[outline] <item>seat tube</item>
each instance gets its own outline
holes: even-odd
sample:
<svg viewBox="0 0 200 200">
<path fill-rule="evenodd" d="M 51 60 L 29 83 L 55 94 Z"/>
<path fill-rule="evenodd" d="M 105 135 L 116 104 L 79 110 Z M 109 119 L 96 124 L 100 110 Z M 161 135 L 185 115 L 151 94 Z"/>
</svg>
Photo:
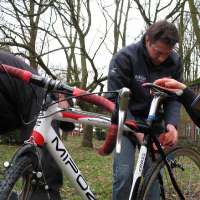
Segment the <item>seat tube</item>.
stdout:
<svg viewBox="0 0 200 200">
<path fill-rule="evenodd" d="M 149 126 L 151 126 L 153 121 L 156 119 L 156 112 L 160 102 L 162 98 L 160 95 L 155 95 L 151 103 L 151 104 L 148 116 L 146 121 Z"/>
</svg>

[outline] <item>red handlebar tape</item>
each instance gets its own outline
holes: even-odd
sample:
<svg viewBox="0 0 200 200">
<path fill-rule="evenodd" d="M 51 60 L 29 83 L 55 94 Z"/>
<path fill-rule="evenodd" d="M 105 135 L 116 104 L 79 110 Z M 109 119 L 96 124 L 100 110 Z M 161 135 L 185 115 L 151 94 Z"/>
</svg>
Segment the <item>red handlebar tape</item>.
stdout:
<svg viewBox="0 0 200 200">
<path fill-rule="evenodd" d="M 104 97 L 92 94 L 91 95 L 81 96 L 79 95 L 90 94 L 85 91 L 78 88 L 74 88 L 73 92 L 73 96 L 77 96 L 78 98 L 79 99 L 80 99 L 89 103 L 95 104 L 95 105 L 104 107 L 107 111 L 112 112 L 114 111 L 115 105 L 112 101 L 109 100 Z M 81 97 L 78 97 L 79 96 Z"/>
<path fill-rule="evenodd" d="M 32 73 L 26 70 L 21 69 L 7 65 L 3 64 L 1 64 L 0 67 L 0 71 L 5 72 L 6 72 L 14 77 L 24 81 L 27 82 L 29 82 L 32 75 Z"/>
<path fill-rule="evenodd" d="M 108 132 L 105 140 L 102 146 L 98 149 L 98 153 L 103 156 L 106 155 L 110 154 L 113 150 L 115 146 L 116 142 L 117 133 L 118 129 L 118 126 L 116 124 L 112 124 L 108 130 Z"/>
<path fill-rule="evenodd" d="M 112 124 L 108 130 L 106 138 L 103 144 L 102 145 L 97 151 L 100 155 L 104 156 L 109 154 L 114 150 L 116 142 L 117 136 L 118 126 L 116 124 Z M 136 122 L 133 120 L 126 120 L 125 122 L 125 126 L 126 125 L 130 128 L 134 130 L 138 129 L 137 128 Z"/>
</svg>

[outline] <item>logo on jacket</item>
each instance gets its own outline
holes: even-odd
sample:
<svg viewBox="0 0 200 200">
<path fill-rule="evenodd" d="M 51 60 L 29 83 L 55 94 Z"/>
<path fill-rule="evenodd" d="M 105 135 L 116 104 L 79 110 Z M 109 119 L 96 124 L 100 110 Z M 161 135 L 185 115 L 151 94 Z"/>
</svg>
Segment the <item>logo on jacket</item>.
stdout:
<svg viewBox="0 0 200 200">
<path fill-rule="evenodd" d="M 137 82 L 144 83 L 148 80 L 147 79 L 145 76 L 141 75 L 136 75 L 134 76 Z"/>
</svg>

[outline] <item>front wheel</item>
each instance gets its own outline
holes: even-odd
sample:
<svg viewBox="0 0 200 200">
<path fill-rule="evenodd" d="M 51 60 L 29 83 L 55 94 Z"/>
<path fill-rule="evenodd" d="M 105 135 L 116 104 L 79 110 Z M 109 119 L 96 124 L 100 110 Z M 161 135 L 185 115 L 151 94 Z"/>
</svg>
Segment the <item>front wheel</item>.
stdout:
<svg viewBox="0 0 200 200">
<path fill-rule="evenodd" d="M 179 187 L 185 199 L 200 200 L 200 154 L 194 150 L 190 148 L 186 147 L 178 147 L 171 151 L 167 155 L 168 160 L 171 169 Z M 151 170 L 149 174 L 148 178 L 145 178 L 140 193 L 139 200 L 149 200 L 153 198 L 149 196 L 151 196 L 152 190 L 156 186 L 159 193 L 159 199 L 174 200 L 179 200 L 180 198 L 175 190 L 170 178 L 167 168 L 163 160 L 159 160 Z"/>
<path fill-rule="evenodd" d="M 16 160 L 6 171 L 4 179 L 0 183 L 0 199 L 3 200 L 13 200 L 17 199 L 22 200 L 28 199 L 29 195 L 31 195 L 32 191 L 32 182 L 33 172 L 34 168 L 30 157 L 26 156 L 22 156 L 17 159 Z"/>
</svg>

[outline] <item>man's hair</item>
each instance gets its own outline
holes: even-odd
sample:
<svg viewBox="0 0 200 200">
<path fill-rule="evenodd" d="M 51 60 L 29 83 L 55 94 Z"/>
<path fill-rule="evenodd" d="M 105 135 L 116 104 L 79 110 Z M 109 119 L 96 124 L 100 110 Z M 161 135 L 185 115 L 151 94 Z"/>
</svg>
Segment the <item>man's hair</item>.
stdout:
<svg viewBox="0 0 200 200">
<path fill-rule="evenodd" d="M 161 20 L 163 21 L 159 21 L 153 24 L 147 29 L 146 34 L 151 41 L 152 42 L 161 41 L 171 47 L 173 47 L 179 40 L 178 31 L 175 25 L 166 21 L 167 20 Z"/>
</svg>

